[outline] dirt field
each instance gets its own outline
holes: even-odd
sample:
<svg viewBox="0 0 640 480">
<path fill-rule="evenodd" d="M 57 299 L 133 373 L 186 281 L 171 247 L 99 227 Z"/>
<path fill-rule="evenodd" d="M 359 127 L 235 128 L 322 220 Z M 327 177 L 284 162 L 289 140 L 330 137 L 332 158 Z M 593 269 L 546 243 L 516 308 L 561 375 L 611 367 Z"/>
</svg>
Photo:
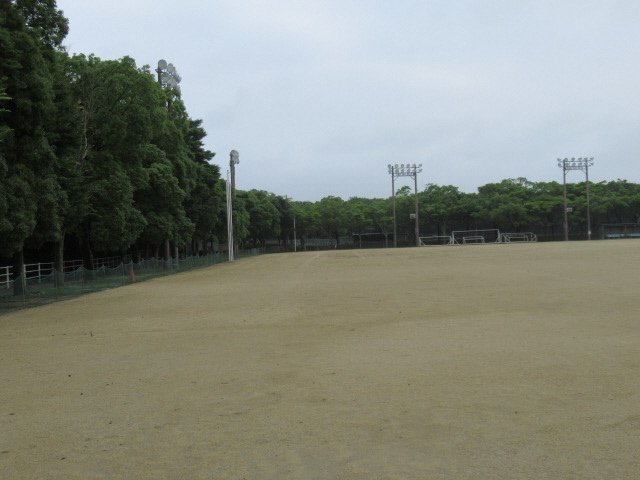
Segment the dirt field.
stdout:
<svg viewBox="0 0 640 480">
<path fill-rule="evenodd" d="M 0 479 L 103 479 L 517 479 L 637 479 L 640 472 L 640 241 L 589 242 L 315 252 L 261 256 L 159 279 L 0 317 Z"/>
</svg>

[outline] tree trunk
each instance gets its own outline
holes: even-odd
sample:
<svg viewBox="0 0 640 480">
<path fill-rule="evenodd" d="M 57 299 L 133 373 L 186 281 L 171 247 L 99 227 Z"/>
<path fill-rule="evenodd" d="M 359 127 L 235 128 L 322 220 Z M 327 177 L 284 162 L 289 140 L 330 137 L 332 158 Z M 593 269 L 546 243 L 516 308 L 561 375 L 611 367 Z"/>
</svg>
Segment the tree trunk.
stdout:
<svg viewBox="0 0 640 480">
<path fill-rule="evenodd" d="M 26 279 L 24 269 L 24 260 L 23 251 L 21 250 L 13 254 L 13 270 L 12 277 L 14 281 L 13 286 L 14 296 L 22 296 L 26 291 Z"/>
<path fill-rule="evenodd" d="M 86 277 L 90 280 L 94 278 L 94 266 L 95 268 L 93 253 L 88 239 L 88 235 L 86 235 L 82 242 L 83 258 L 83 262 L 86 273 Z"/>
<path fill-rule="evenodd" d="M 165 268 L 169 268 L 169 263 L 171 259 L 171 256 L 170 243 L 169 239 L 166 239 L 164 248 L 165 250 L 164 254 Z"/>
<path fill-rule="evenodd" d="M 61 236 L 59 241 L 55 243 L 54 250 L 54 283 L 56 287 L 60 287 L 64 286 L 64 241 L 65 235 L 62 231 Z"/>
</svg>

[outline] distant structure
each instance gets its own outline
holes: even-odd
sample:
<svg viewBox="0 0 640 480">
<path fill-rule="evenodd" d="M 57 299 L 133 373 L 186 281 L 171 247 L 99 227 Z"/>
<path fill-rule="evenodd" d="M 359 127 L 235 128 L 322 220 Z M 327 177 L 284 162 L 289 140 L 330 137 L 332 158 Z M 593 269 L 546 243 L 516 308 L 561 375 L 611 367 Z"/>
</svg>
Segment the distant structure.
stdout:
<svg viewBox="0 0 640 480">
<path fill-rule="evenodd" d="M 180 91 L 179 85 L 181 78 L 176 69 L 172 63 L 167 63 L 164 59 L 158 60 L 158 65 L 156 71 L 159 84 L 163 87 L 176 89 L 179 93 Z"/>
</svg>

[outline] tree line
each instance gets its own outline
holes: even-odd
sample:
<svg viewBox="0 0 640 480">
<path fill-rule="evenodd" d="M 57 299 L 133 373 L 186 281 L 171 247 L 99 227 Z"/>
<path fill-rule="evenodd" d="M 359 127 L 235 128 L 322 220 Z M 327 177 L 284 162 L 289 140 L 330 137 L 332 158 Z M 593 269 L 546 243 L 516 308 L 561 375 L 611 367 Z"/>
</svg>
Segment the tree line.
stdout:
<svg viewBox="0 0 640 480">
<path fill-rule="evenodd" d="M 149 66 L 138 66 L 130 56 L 111 61 L 84 54 L 69 55 L 61 45 L 68 31 L 68 22 L 53 0 L 0 0 L 0 263 L 13 262 L 15 272 L 21 272 L 25 261 L 54 260 L 56 270 L 62 270 L 64 255 L 82 255 L 88 268 L 92 268 L 94 254 L 131 254 L 136 257 L 165 257 L 200 253 L 226 241 L 225 183 L 217 166 L 208 162 L 216 155 L 205 148 L 202 121 L 190 117 L 178 89 L 160 85 Z M 303 242 L 312 237 L 333 238 L 337 244 L 354 233 L 386 234 L 393 231 L 392 198 L 340 198 L 331 195 L 316 202 L 295 201 L 262 190 L 238 191 L 234 194 L 234 236 L 241 247 L 264 247 L 274 242 L 281 248 L 290 249 L 294 235 Z M 418 195 L 421 235 L 445 235 L 453 229 L 499 228 L 508 231 L 533 231 L 541 238 L 561 238 L 563 215 L 562 186 L 557 182 L 531 182 L 521 177 L 481 186 L 476 193 L 461 192 L 456 186 L 428 184 Z M 590 184 L 593 230 L 603 223 L 640 221 L 640 185 L 620 180 Z M 586 237 L 585 182 L 569 184 L 570 231 L 575 238 Z M 408 186 L 399 189 L 395 198 L 398 229 L 408 239 L 413 235 L 414 196 Z"/>
<path fill-rule="evenodd" d="M 26 252 L 52 250 L 57 269 L 61 270 L 65 250 L 79 250 L 91 268 L 94 252 L 122 252 L 130 249 L 150 255 L 169 255 L 174 248 L 192 249 L 210 238 L 221 223 L 224 195 L 218 167 L 209 163 L 215 154 L 204 147 L 205 132 L 200 121 L 189 117 L 178 89 L 161 86 L 148 66 L 139 67 L 131 57 L 105 61 L 93 55 L 69 55 L 61 45 L 68 31 L 68 22 L 53 0 L 1 0 L 0 5 L 0 146 L 0 258 L 11 258 L 19 273 Z"/>
<path fill-rule="evenodd" d="M 484 185 L 474 193 L 466 193 L 451 185 L 428 184 L 418 193 L 419 229 L 421 236 L 448 235 L 454 230 L 463 230 L 497 228 L 504 232 L 533 232 L 542 240 L 559 240 L 563 238 L 563 184 L 556 182 L 532 182 L 522 177 Z M 317 202 L 293 202 L 293 210 L 297 217 L 297 234 L 302 237 L 330 236 L 339 244 L 341 238 L 350 237 L 355 233 L 371 233 L 388 234 L 393 232 L 392 199 L 352 198 L 346 201 L 336 197 L 327 197 Z M 594 238 L 602 224 L 619 223 L 640 223 L 640 185 L 622 180 L 590 183 L 590 213 Z M 587 239 L 587 202 L 585 182 L 567 184 L 567 204 L 573 210 L 568 216 L 570 238 Z M 397 231 L 403 235 L 407 244 L 415 245 L 414 229 L 415 220 L 409 216 L 415 212 L 415 198 L 412 189 L 406 185 L 395 192 Z"/>
</svg>

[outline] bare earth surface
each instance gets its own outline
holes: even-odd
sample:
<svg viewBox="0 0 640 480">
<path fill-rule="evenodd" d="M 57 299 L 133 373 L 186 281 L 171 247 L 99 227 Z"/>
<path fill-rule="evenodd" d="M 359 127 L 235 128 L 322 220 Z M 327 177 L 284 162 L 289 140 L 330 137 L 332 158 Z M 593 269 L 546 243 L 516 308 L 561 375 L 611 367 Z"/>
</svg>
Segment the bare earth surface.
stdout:
<svg viewBox="0 0 640 480">
<path fill-rule="evenodd" d="M 640 241 L 619 241 L 314 252 L 262 256 L 133 285 L 0 317 L 0 478 L 103 479 L 517 479 L 638 479 L 640 468 Z"/>
</svg>

